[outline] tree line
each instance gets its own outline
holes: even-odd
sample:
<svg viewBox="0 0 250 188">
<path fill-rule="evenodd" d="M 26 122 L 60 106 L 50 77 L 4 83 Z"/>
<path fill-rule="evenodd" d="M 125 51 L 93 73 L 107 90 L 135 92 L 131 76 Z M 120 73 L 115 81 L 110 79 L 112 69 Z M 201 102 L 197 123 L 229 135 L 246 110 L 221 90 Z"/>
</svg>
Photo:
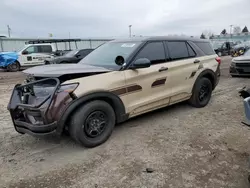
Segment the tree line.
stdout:
<svg viewBox="0 0 250 188">
<path fill-rule="evenodd" d="M 246 25 L 241 31 L 241 28 L 239 26 L 235 26 L 233 29 L 233 31 L 231 31 L 231 34 L 237 34 L 244 33 L 248 33 L 249 31 Z M 203 39 L 209 38 L 210 39 L 214 38 L 214 34 L 208 31 L 204 31 L 201 35 L 200 38 Z M 228 34 L 226 29 L 223 29 L 221 33 L 220 34 L 224 35 Z"/>
</svg>

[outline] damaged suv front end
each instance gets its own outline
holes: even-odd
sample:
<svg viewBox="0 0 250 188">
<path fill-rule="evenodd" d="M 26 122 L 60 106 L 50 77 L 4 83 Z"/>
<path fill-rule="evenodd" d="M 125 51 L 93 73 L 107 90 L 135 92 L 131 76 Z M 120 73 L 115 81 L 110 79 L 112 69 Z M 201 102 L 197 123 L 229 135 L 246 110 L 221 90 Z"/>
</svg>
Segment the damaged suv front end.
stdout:
<svg viewBox="0 0 250 188">
<path fill-rule="evenodd" d="M 73 91 L 78 87 L 78 83 L 66 84 L 62 84 L 58 78 L 47 78 L 34 81 L 29 81 L 22 85 L 18 84 L 14 87 L 10 101 L 8 105 L 8 109 L 10 112 L 13 123 L 16 131 L 23 134 L 26 133 L 30 134 L 34 136 L 41 136 L 57 134 L 59 135 L 63 132 L 63 127 L 58 125 L 59 120 L 66 108 L 69 103 L 74 100 L 74 96 Z"/>
</svg>

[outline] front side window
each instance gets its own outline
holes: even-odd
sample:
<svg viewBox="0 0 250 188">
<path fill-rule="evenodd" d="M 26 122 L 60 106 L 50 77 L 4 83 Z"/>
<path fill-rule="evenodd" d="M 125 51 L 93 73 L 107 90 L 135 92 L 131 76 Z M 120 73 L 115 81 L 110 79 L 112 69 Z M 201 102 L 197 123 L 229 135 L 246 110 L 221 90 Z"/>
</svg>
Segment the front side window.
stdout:
<svg viewBox="0 0 250 188">
<path fill-rule="evenodd" d="M 37 53 L 38 53 L 38 49 L 37 46 L 31 46 L 27 48 L 24 50 L 28 52 L 28 54 Z"/>
<path fill-rule="evenodd" d="M 126 63 L 127 58 L 131 55 L 131 53 L 142 43 L 138 41 L 133 41 L 129 42 L 108 42 L 100 46 L 87 55 L 87 56 L 78 63 L 82 64 L 86 64 L 90 65 L 104 67 L 109 68 L 116 68 L 121 66 L 122 65 L 117 65 L 115 62 L 117 56 L 122 56 Z"/>
<path fill-rule="evenodd" d="M 170 41 L 167 43 L 170 56 L 170 57 L 172 60 L 176 60 L 180 59 L 189 58 L 189 54 L 188 49 L 186 43 L 187 42 L 181 42 L 181 41 L 179 42 Z"/>
<path fill-rule="evenodd" d="M 151 42 L 147 44 L 146 45 L 137 55 L 135 59 L 135 60 L 141 58 L 146 58 L 150 60 L 151 62 L 151 64 L 157 64 L 161 63 L 166 62 L 165 52 L 163 42 Z"/>
</svg>

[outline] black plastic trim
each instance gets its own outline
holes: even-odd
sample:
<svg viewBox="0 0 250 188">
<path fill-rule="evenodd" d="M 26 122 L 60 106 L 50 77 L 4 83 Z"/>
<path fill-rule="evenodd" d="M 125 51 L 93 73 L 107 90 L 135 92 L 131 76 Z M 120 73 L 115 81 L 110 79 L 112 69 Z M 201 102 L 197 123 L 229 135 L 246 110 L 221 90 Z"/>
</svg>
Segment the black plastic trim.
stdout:
<svg viewBox="0 0 250 188">
<path fill-rule="evenodd" d="M 14 121 L 16 128 L 23 128 L 27 129 L 31 132 L 38 133 L 49 133 L 55 130 L 56 130 L 57 124 L 57 122 L 54 122 L 50 124 L 44 125 L 36 125 L 29 123 L 17 120 L 14 120 Z"/>
<path fill-rule="evenodd" d="M 125 113 L 125 107 L 121 99 L 116 95 L 110 92 L 106 91 L 98 91 L 100 92 L 91 93 L 87 95 L 80 97 L 74 100 L 70 103 L 69 103 L 67 108 L 62 115 L 59 121 L 58 120 L 58 125 L 57 130 L 59 133 L 63 131 L 64 127 L 67 122 L 69 117 L 70 117 L 74 110 L 75 110 L 82 105 L 84 105 L 84 103 L 94 100 L 109 100 L 106 102 L 110 102 L 112 103 L 111 105 L 114 109 L 116 116 L 116 123 L 120 123 L 125 121 L 127 120 L 129 115 Z"/>
<path fill-rule="evenodd" d="M 219 78 L 217 74 L 215 74 L 217 73 L 209 69 L 205 69 L 207 70 L 202 71 L 196 79 L 195 83 L 202 77 L 212 76 L 210 77 L 212 77 L 213 91 L 217 85 L 219 81 Z M 195 84 L 193 85 L 195 86 Z M 194 87 L 193 88 L 194 90 Z"/>
</svg>

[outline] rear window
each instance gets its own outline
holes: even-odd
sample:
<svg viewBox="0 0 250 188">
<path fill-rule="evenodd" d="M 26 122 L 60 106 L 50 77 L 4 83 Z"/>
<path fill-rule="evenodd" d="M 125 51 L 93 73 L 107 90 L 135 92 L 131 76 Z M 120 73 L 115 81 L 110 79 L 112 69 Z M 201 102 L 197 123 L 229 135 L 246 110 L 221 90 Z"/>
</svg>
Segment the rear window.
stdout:
<svg viewBox="0 0 250 188">
<path fill-rule="evenodd" d="M 207 55 L 211 55 L 215 54 L 215 53 L 210 43 L 206 42 L 193 42 Z"/>
</svg>

